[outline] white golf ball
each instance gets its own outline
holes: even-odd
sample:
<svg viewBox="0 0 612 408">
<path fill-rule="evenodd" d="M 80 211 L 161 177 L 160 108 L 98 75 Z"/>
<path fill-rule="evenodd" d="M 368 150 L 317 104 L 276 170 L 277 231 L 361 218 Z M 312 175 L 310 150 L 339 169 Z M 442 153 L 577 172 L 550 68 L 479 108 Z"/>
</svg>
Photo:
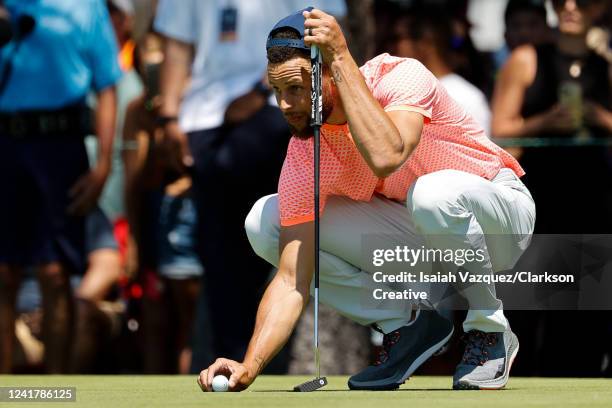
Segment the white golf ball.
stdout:
<svg viewBox="0 0 612 408">
<path fill-rule="evenodd" d="M 212 387 L 214 392 L 225 392 L 228 390 L 229 386 L 229 382 L 227 378 L 222 375 L 218 375 L 213 378 L 212 385 Z"/>
</svg>

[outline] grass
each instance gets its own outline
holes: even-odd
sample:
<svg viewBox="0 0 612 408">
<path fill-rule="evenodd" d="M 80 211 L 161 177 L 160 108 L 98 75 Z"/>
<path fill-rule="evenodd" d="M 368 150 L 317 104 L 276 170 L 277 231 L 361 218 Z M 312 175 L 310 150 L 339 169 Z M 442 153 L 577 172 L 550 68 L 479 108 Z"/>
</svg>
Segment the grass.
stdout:
<svg viewBox="0 0 612 408">
<path fill-rule="evenodd" d="M 329 377 L 329 386 L 312 393 L 291 393 L 293 386 L 312 378 L 299 376 L 262 376 L 244 393 L 202 393 L 197 386 L 194 376 L 0 376 L 0 386 L 46 386 L 50 387 L 73 386 L 77 388 L 77 403 L 49 404 L 19 403 L 12 406 L 25 407 L 39 406 L 46 407 L 108 407 L 113 408 L 130 407 L 217 407 L 222 408 L 241 407 L 284 407 L 313 408 L 317 407 L 349 408 L 374 407 L 378 408 L 407 407 L 421 408 L 472 407 L 478 406 L 495 408 L 512 407 L 612 407 L 612 379 L 574 379 L 512 378 L 506 390 L 498 391 L 450 391 L 451 377 L 414 377 L 397 391 L 377 392 L 366 392 L 348 391 L 345 377 Z M 0 402 L 0 408 L 10 404 Z"/>
</svg>

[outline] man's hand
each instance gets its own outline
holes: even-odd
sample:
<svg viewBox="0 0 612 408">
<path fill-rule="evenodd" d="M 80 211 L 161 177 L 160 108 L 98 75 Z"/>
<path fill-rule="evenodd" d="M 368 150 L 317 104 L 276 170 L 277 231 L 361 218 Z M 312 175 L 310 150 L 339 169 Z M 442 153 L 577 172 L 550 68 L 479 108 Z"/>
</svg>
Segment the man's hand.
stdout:
<svg viewBox="0 0 612 408">
<path fill-rule="evenodd" d="M 348 50 L 347 43 L 340 26 L 334 17 L 315 8 L 311 11 L 302 13 L 305 18 L 304 28 L 305 26 L 304 39 L 305 45 L 310 45 L 314 44 L 318 46 L 322 54 L 323 59 L 326 64 L 329 64 L 336 59 L 343 56 Z"/>
<path fill-rule="evenodd" d="M 337 111 L 339 124 L 344 118 L 348 123 L 356 146 L 373 173 L 380 178 L 385 178 L 402 166 L 418 143 L 425 119 L 419 114 L 402 114 L 395 116 L 384 111 L 379 101 L 375 99 L 364 78 L 348 49 L 347 43 L 340 26 L 334 17 L 314 8 L 311 12 L 302 12 L 305 19 L 304 42 L 308 45 L 318 45 L 325 64 L 329 69 L 342 104 L 343 112 Z"/>
<path fill-rule="evenodd" d="M 589 125 L 605 129 L 609 132 L 612 132 L 612 113 L 599 104 L 593 102 L 587 101 L 584 105 L 584 119 L 586 124 Z"/>
<path fill-rule="evenodd" d="M 261 94 L 255 91 L 251 91 L 246 94 L 242 95 L 231 102 L 226 110 L 225 114 L 224 123 L 230 125 L 238 124 L 250 118 L 261 109 L 263 108 L 266 103 L 266 98 Z"/>
<path fill-rule="evenodd" d="M 187 135 L 181 130 L 176 120 L 172 120 L 164 126 L 163 149 L 167 167 L 177 173 L 182 175 L 189 168 L 193 166 L 193 158 L 190 152 L 189 148 Z"/>
<path fill-rule="evenodd" d="M 575 117 L 565 105 L 557 104 L 545 112 L 540 115 L 541 130 L 545 131 L 569 133 L 577 130 L 578 128 Z"/>
<path fill-rule="evenodd" d="M 208 392 L 212 391 L 212 384 L 213 378 L 217 375 L 225 375 L 229 380 L 229 391 L 237 392 L 246 389 L 255 380 L 249 374 L 246 366 L 235 361 L 223 358 L 219 358 L 209 367 L 201 372 L 197 380 L 200 387 L 204 392 Z"/>
<path fill-rule="evenodd" d="M 110 165 L 104 164 L 98 164 L 95 168 L 91 169 L 88 173 L 80 177 L 71 188 L 69 191 L 69 196 L 72 200 L 67 210 L 69 215 L 83 216 L 87 214 L 96 204 L 101 194 L 110 170 Z"/>
<path fill-rule="evenodd" d="M 229 378 L 229 391 L 242 391 L 251 384 L 271 359 L 278 353 L 289 338 L 309 298 L 309 292 L 314 266 L 314 229 L 312 221 L 280 229 L 280 257 L 278 271 L 268 286 L 258 308 L 255 327 L 243 363 L 223 358 L 218 359 L 209 367 L 200 373 L 198 383 L 203 391 L 212 391 L 212 380 L 217 375 L 224 375 Z"/>
</svg>

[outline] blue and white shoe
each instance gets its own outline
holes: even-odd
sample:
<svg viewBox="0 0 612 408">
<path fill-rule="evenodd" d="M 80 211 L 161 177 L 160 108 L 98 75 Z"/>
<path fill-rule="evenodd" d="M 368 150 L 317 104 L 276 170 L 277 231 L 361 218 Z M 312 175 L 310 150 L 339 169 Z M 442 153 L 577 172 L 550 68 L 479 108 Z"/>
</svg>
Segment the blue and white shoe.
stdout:
<svg viewBox="0 0 612 408">
<path fill-rule="evenodd" d="M 458 390 L 493 389 L 500 389 L 506 386 L 512 364 L 518 352 L 519 346 L 518 338 L 512 331 L 508 330 L 504 332 L 488 333 L 476 330 L 471 330 L 463 336 L 463 341 L 467 344 L 461 363 L 457 366 L 453 381 L 453 389 Z"/>
<path fill-rule="evenodd" d="M 450 339 L 453 333 L 453 325 L 447 320 L 434 311 L 428 310 L 420 310 L 413 322 L 394 331 L 384 335 L 383 349 L 379 354 L 376 362 L 359 373 L 349 378 L 348 385 L 351 390 L 390 390 L 398 388 L 403 383 L 426 361 L 446 344 Z"/>
</svg>

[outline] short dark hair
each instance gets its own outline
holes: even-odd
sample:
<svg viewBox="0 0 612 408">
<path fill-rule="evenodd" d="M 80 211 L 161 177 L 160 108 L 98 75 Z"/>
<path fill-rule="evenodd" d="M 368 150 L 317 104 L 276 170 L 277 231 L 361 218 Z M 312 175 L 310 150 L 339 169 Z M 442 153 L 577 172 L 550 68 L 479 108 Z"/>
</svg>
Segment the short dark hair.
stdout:
<svg viewBox="0 0 612 408">
<path fill-rule="evenodd" d="M 274 46 L 267 49 L 267 56 L 268 62 L 274 64 L 279 63 L 283 63 L 297 57 L 306 58 L 307 60 L 310 56 L 308 50 L 286 46 Z M 297 39 L 301 39 L 301 35 L 296 30 L 287 27 L 278 30 L 272 33 L 272 38 Z"/>
<path fill-rule="evenodd" d="M 454 48 L 454 39 L 452 29 L 452 20 L 450 15 L 441 8 L 431 6 L 416 9 L 411 19 L 408 29 L 408 37 L 414 41 L 419 41 L 424 39 L 425 37 L 430 36 L 441 57 L 447 60 L 449 52 Z"/>
<path fill-rule="evenodd" d="M 511 17 L 515 14 L 519 12 L 532 12 L 538 15 L 545 21 L 547 17 L 547 12 L 544 0 L 509 0 L 506 7 L 504 15 L 504 20 L 507 25 Z"/>
</svg>

